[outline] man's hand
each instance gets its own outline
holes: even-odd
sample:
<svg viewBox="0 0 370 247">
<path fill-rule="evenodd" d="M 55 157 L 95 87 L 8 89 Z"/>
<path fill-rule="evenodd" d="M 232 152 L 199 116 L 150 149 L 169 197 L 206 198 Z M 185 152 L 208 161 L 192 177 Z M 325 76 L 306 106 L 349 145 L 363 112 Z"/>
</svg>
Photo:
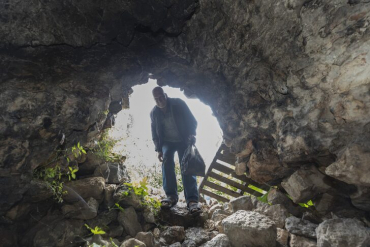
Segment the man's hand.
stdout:
<svg viewBox="0 0 370 247">
<path fill-rule="evenodd" d="M 188 144 L 191 145 L 189 144 L 194 145 L 196 141 L 196 137 L 193 135 L 189 135 L 188 140 Z"/>
<path fill-rule="evenodd" d="M 160 162 L 163 162 L 163 153 L 162 152 L 158 152 L 158 158 Z"/>
</svg>

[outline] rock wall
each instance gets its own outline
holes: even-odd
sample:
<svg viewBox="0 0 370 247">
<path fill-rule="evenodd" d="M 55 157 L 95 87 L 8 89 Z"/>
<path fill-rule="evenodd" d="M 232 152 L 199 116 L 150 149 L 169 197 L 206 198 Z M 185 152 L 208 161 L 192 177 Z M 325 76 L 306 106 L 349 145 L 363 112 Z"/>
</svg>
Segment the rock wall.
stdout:
<svg viewBox="0 0 370 247">
<path fill-rule="evenodd" d="M 103 113 L 109 108 L 113 113 L 127 106 L 131 86 L 146 82 L 149 77 L 157 79 L 159 84 L 183 88 L 186 95 L 194 95 L 211 106 L 220 123 L 226 143 L 237 156 L 239 162 L 247 162 L 249 176 L 258 182 L 276 185 L 290 193 L 295 203 L 312 199 L 318 211 L 325 216 L 333 211 L 337 214 L 362 218 L 368 214 L 370 202 L 369 160 L 370 132 L 370 99 L 369 62 L 370 33 L 369 29 L 370 5 L 367 1 L 321 0 L 248 1 L 236 0 L 179 0 L 143 1 L 37 1 L 17 2 L 3 1 L 0 5 L 0 108 L 1 112 L 0 131 L 0 208 L 1 222 L 9 222 L 4 215 L 24 199 L 24 195 L 32 191 L 31 180 L 33 170 L 45 164 L 60 146 L 70 147 L 80 142 L 88 148 L 98 136 L 107 118 Z"/>
<path fill-rule="evenodd" d="M 342 197 L 350 205 L 356 206 L 356 195 L 363 195 L 361 200 L 369 201 L 367 179 L 369 175 L 368 155 L 370 114 L 369 53 L 370 42 L 369 19 L 369 3 L 360 1 L 216 1 L 200 1 L 200 8 L 189 21 L 184 31 L 179 37 L 166 39 L 164 45 L 175 56 L 183 57 L 194 67 L 206 74 L 212 74 L 212 79 L 198 81 L 189 76 L 183 80 L 186 86 L 204 99 L 211 90 L 214 96 L 211 104 L 223 130 L 225 140 L 241 162 L 247 162 L 250 177 L 258 182 L 277 185 L 284 180 L 286 191 L 297 189 L 299 194 L 306 193 L 302 200 L 317 198 L 328 192 L 334 197 Z M 296 176 L 296 171 L 304 174 L 295 182 L 289 176 Z M 171 71 L 177 75 L 183 76 L 183 70 L 175 68 Z M 365 202 L 359 202 L 357 208 L 364 209 L 360 204 Z M 250 141 L 254 144 L 251 150 Z M 306 170 L 314 170 L 313 174 Z"/>
</svg>

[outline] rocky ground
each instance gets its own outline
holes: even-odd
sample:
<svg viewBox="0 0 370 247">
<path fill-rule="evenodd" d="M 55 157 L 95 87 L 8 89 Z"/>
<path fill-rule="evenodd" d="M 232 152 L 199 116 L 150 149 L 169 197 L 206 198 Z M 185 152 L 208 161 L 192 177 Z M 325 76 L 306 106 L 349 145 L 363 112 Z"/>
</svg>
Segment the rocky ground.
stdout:
<svg viewBox="0 0 370 247">
<path fill-rule="evenodd" d="M 339 217 L 333 213 L 322 215 L 316 210 L 299 206 L 278 189 L 273 187 L 269 192 L 265 203 L 252 196 L 243 196 L 233 199 L 228 203 L 221 204 L 214 200 L 201 202 L 203 212 L 197 216 L 190 215 L 184 203 L 180 202 L 169 210 L 159 210 L 157 201 L 145 183 L 131 183 L 123 162 L 105 162 L 90 151 L 79 157 L 77 180 L 65 181 L 63 188 L 67 193 L 62 193 L 62 202 L 55 204 L 55 194 L 44 180 L 34 178 L 32 182 L 32 193 L 27 194 L 27 199 L 5 214 L 10 228 L 1 230 L 2 246 L 57 246 L 156 247 L 165 246 L 180 247 L 245 247 L 268 247 L 281 246 L 300 247 L 329 246 L 346 247 L 350 246 L 367 247 L 370 242 L 370 223 L 364 219 L 363 221 L 352 218 Z M 39 207 L 49 200 L 53 205 L 46 210 Z M 20 231 L 24 232 L 23 237 L 19 239 Z M 16 222 L 17 228 L 12 228 Z"/>
</svg>

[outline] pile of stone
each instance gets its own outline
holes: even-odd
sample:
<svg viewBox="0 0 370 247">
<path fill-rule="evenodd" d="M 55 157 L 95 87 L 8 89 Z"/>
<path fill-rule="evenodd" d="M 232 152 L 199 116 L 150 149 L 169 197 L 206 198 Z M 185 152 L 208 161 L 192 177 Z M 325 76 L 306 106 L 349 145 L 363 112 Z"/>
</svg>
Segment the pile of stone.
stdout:
<svg viewBox="0 0 370 247">
<path fill-rule="evenodd" d="M 318 247 L 334 246 L 338 247 L 355 246 L 362 247 L 369 246 L 370 240 L 370 227 L 358 219 L 348 218 L 339 218 L 334 215 L 331 219 L 321 219 L 308 211 L 304 212 L 301 217 L 292 216 L 286 207 L 292 207 L 284 194 L 276 190 L 271 190 L 269 196 L 269 204 L 261 202 L 254 197 L 244 196 L 231 200 L 229 204 L 215 204 L 209 210 L 210 219 L 206 223 L 207 226 L 212 226 L 220 233 L 226 235 L 230 243 L 226 246 L 239 247 L 245 246 L 252 247 L 259 247 L 263 246 L 268 247 L 280 246 L 301 247 Z M 286 204 L 273 204 L 280 201 Z"/>
</svg>

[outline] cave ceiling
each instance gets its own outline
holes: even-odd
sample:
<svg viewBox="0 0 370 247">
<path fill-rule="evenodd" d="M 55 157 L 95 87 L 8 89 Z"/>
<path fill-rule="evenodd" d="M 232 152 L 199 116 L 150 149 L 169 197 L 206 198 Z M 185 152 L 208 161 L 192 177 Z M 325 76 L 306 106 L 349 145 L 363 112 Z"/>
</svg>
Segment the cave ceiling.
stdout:
<svg viewBox="0 0 370 247">
<path fill-rule="evenodd" d="M 132 86 L 144 83 L 151 77 L 158 80 L 158 84 L 183 88 L 187 95 L 193 94 L 212 107 L 223 131 L 226 144 L 242 159 L 249 159 L 248 166 L 252 179 L 262 183 L 279 183 L 304 165 L 314 165 L 322 174 L 359 188 L 370 187 L 369 151 L 370 143 L 370 30 L 370 3 L 365 1 L 293 0 L 277 1 L 211 0 L 69 1 L 1 1 L 0 6 L 0 107 L 2 119 L 0 123 L 0 162 L 2 199 L 0 211 L 4 212 L 21 199 L 27 188 L 27 174 L 44 162 L 62 140 L 71 145 L 78 141 L 86 144 L 93 139 L 105 120 L 100 113 L 106 110 L 111 102 L 126 102 Z M 253 143 L 253 154 L 245 158 L 243 154 L 250 139 Z M 15 188 L 18 192 L 10 195 L 9 188 Z"/>
</svg>

